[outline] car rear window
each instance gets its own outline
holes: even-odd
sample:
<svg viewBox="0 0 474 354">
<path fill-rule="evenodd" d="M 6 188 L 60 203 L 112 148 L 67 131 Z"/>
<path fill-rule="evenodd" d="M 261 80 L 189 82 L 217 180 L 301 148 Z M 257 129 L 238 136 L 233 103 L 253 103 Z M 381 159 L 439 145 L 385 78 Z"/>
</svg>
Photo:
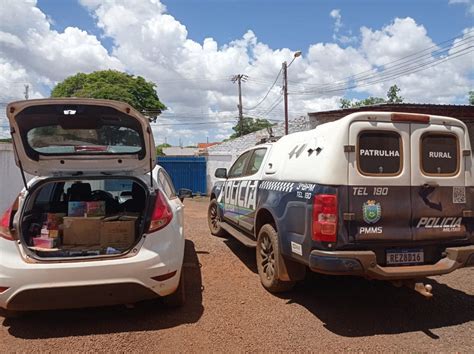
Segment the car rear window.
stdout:
<svg viewBox="0 0 474 354">
<path fill-rule="evenodd" d="M 145 156 L 145 142 L 143 136 L 143 128 L 138 119 L 115 109 L 111 107 L 91 105 L 73 105 L 52 104 L 29 107 L 18 113 L 15 118 L 20 130 L 20 134 L 27 153 L 32 160 L 38 160 L 40 155 L 60 155 L 137 154 L 140 160 Z"/>
<path fill-rule="evenodd" d="M 449 134 L 427 133 L 422 136 L 421 141 L 421 166 L 424 174 L 433 175 L 455 175 L 458 171 L 459 167 L 458 144 L 458 138 L 453 134 Z"/>
<path fill-rule="evenodd" d="M 359 134 L 358 141 L 358 166 L 359 172 L 365 175 L 391 176 L 399 174 L 402 169 L 402 153 L 401 138 L 398 133 L 391 131 L 364 131 Z"/>
</svg>

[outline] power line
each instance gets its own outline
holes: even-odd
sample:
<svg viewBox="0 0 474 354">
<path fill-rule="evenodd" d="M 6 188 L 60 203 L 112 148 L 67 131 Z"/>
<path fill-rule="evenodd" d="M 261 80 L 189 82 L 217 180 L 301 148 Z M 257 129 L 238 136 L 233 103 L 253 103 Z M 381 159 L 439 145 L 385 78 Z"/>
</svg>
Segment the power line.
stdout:
<svg viewBox="0 0 474 354">
<path fill-rule="evenodd" d="M 335 82 L 316 85 L 311 89 L 307 89 L 302 91 L 293 91 L 293 93 L 304 94 L 318 93 L 329 90 L 333 92 L 336 91 L 343 91 L 351 88 L 358 87 L 357 83 L 366 80 L 378 80 L 385 76 L 396 74 L 400 76 L 410 73 L 422 65 L 423 66 L 434 63 L 438 61 L 442 62 L 449 57 L 432 57 L 433 53 L 440 55 L 453 50 L 451 49 L 469 45 L 473 37 L 465 37 L 451 47 L 444 48 L 420 56 L 415 60 L 406 60 L 406 59 L 420 54 L 433 47 L 431 47 L 421 51 L 385 64 L 385 70 L 373 73 L 373 69 L 356 74 Z M 467 51 L 473 47 L 469 46 L 448 55 L 453 59 L 455 54 L 466 51 Z M 420 63 L 427 56 L 428 56 L 424 62 Z M 354 83 L 350 86 L 351 81 Z M 392 65 L 397 62 L 399 64 Z M 403 58 L 404 61 L 400 62 Z"/>
<path fill-rule="evenodd" d="M 282 72 L 282 70 L 281 68 L 277 75 L 275 79 L 265 95 L 264 96 L 257 104 L 252 107 L 245 109 L 248 111 L 252 110 L 256 108 L 265 101 L 269 94 L 272 89 L 275 85 L 278 80 L 279 77 Z"/>
<path fill-rule="evenodd" d="M 310 95 L 320 93 L 333 93 L 342 92 L 350 89 L 364 87 L 384 82 L 431 68 L 445 62 L 471 53 L 473 46 L 467 48 L 454 53 L 447 57 L 441 58 L 437 58 L 434 60 L 406 68 L 391 72 L 381 72 L 378 78 L 376 75 L 370 78 L 356 81 L 351 84 L 347 84 L 344 86 L 340 85 L 336 85 L 333 87 L 301 91 L 292 91 L 291 95 Z"/>
</svg>

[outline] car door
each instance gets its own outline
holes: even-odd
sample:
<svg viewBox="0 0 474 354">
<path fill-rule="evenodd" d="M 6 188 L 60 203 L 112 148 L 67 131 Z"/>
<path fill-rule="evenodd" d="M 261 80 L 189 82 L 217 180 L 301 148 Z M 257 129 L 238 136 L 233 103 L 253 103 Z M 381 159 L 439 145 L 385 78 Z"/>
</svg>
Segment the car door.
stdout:
<svg viewBox="0 0 474 354">
<path fill-rule="evenodd" d="M 227 180 L 224 184 L 222 198 L 221 202 L 223 203 L 224 219 L 238 225 L 240 214 L 240 210 L 238 204 L 238 196 L 240 183 L 245 176 L 248 163 L 252 153 L 251 150 L 245 152 L 239 156 L 232 166 L 229 171 Z"/>
<path fill-rule="evenodd" d="M 236 161 L 229 171 L 228 178 L 224 185 L 222 202 L 223 200 L 224 218 L 245 230 L 251 232 L 254 226 L 255 211 L 257 204 L 257 197 L 258 185 L 261 177 L 263 161 L 267 155 L 268 147 L 260 147 L 244 152 Z"/>
<path fill-rule="evenodd" d="M 241 177 L 238 188 L 237 206 L 239 213 L 238 226 L 250 232 L 253 231 L 257 201 L 257 194 L 259 181 L 261 180 L 261 173 L 263 162 L 267 154 L 268 148 L 266 147 L 261 147 L 251 151 L 245 174 Z"/>
<path fill-rule="evenodd" d="M 349 240 L 355 242 L 390 241 L 388 240 L 407 241 L 412 239 L 411 227 L 410 178 L 410 123 L 370 121 L 355 121 L 349 125 L 349 145 L 355 147 L 354 151 L 349 153 L 348 186 L 348 199 L 349 213 L 352 217 L 348 224 Z"/>
<path fill-rule="evenodd" d="M 461 126 L 416 124 L 411 123 L 411 150 L 412 170 L 411 174 L 412 194 L 413 240 L 425 240 L 463 238 L 467 236 L 466 226 L 463 211 L 471 204 L 470 193 L 466 193 L 466 162 L 471 152 L 466 150 L 465 132 Z M 465 151 L 470 153 L 463 156 Z"/>
</svg>

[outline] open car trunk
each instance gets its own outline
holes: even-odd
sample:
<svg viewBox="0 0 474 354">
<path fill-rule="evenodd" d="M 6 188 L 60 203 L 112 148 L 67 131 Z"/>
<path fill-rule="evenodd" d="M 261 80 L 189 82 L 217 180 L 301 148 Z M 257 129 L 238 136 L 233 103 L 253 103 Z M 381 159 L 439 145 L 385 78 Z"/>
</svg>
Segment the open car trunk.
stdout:
<svg viewBox="0 0 474 354">
<path fill-rule="evenodd" d="M 85 177 L 81 179 L 76 178 L 67 178 L 47 179 L 39 182 L 30 189 L 29 195 L 25 202 L 19 225 L 19 234 L 26 253 L 35 258 L 52 260 L 57 259 L 71 259 L 97 257 L 107 257 L 127 254 L 140 240 L 147 222 L 150 195 L 145 183 L 138 178 L 119 178 L 115 177 L 99 178 Z"/>
</svg>

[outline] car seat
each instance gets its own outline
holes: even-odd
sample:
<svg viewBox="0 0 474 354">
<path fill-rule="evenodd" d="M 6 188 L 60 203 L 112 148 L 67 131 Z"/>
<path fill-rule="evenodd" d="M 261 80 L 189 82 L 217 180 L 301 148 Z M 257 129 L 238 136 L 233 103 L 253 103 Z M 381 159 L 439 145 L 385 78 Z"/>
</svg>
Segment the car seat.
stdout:
<svg viewBox="0 0 474 354">
<path fill-rule="evenodd" d="M 67 194 L 67 201 L 91 201 L 91 185 L 88 183 L 77 182 L 73 184 L 72 184 L 70 188 L 68 189 Z"/>
<path fill-rule="evenodd" d="M 142 212 L 145 207 L 146 198 L 146 194 L 144 189 L 137 183 L 133 183 L 131 192 L 132 198 L 128 200 L 125 201 L 121 206 L 123 211 L 130 212 Z"/>
</svg>

